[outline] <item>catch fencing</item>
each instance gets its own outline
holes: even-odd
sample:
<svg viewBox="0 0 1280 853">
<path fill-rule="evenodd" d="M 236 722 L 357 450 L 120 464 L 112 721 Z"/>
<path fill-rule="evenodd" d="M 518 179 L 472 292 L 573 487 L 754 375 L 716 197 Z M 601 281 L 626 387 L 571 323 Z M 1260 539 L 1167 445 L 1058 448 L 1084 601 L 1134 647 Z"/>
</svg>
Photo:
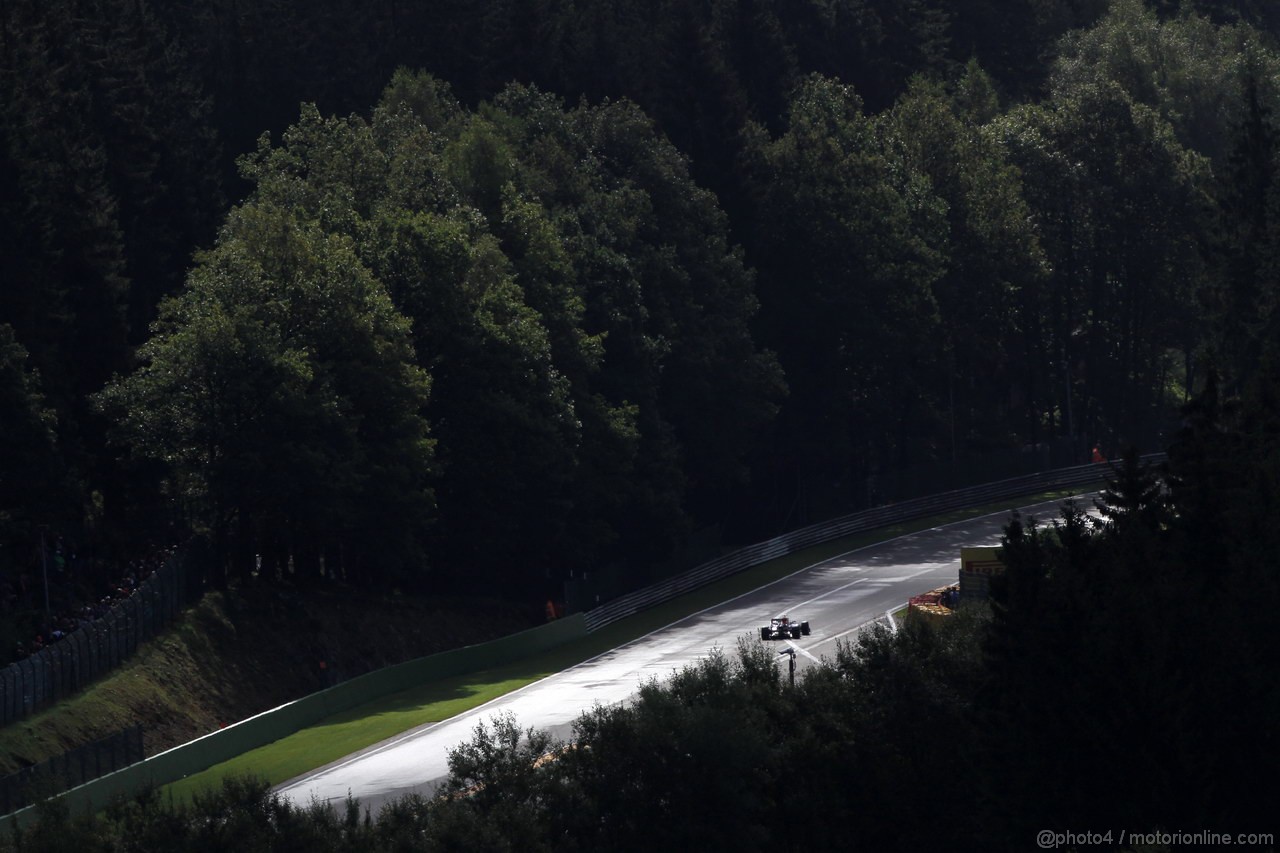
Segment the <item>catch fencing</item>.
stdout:
<svg viewBox="0 0 1280 853">
<path fill-rule="evenodd" d="M 108 737 L 81 746 L 46 761 L 0 779 L 0 814 L 8 814 L 41 799 L 57 794 L 138 762 L 144 759 L 143 731 L 141 725 L 135 725 Z"/>
<path fill-rule="evenodd" d="M 1022 496 L 1062 489 L 1074 489 L 1101 483 L 1113 473 L 1111 464 L 1100 463 L 1069 467 L 1017 477 L 869 509 L 798 529 L 711 560 L 673 577 L 619 597 L 585 613 L 587 631 L 592 632 L 614 622 L 698 588 L 771 560 L 792 554 L 821 543 L 884 526 Z M 1152 454 L 1140 458 L 1145 465 L 1163 462 L 1164 454 Z"/>
<path fill-rule="evenodd" d="M 159 633 L 178 617 L 189 596 L 188 573 L 185 560 L 174 553 L 127 598 L 114 602 L 106 613 L 24 659 L 11 664 L 0 672 L 0 725 L 9 724 L 75 693 L 118 666 L 135 652 L 139 645 Z"/>
</svg>

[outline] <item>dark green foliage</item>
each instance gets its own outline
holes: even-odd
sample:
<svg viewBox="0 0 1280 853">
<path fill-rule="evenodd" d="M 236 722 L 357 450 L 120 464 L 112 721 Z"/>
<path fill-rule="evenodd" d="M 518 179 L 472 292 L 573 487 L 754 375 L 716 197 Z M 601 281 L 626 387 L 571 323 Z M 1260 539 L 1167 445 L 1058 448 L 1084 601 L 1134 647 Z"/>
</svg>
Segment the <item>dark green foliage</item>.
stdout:
<svg viewBox="0 0 1280 853">
<path fill-rule="evenodd" d="M 1246 67 L 1238 84 L 1246 108 L 1234 129 L 1230 162 L 1223 170 L 1217 249 L 1218 276 L 1204 286 L 1201 294 L 1209 326 L 1207 349 L 1225 387 L 1237 393 L 1254 379 L 1274 345 L 1280 293 L 1277 241 L 1280 231 L 1277 220 L 1280 191 L 1276 181 L 1277 142 L 1273 116 L 1277 103 L 1276 95 L 1268 91 L 1264 74 L 1258 67 Z"/>
<path fill-rule="evenodd" d="M 492 97 L 510 82 L 532 83 L 571 99 L 629 98 L 639 104 L 680 149 L 692 155 L 699 182 L 714 189 L 732 212 L 738 211 L 734 163 L 738 133 L 748 117 L 777 128 L 791 89 L 805 73 L 818 72 L 854 84 L 875 111 L 889 106 L 915 72 L 946 76 L 973 58 L 992 71 L 1006 93 L 1023 99 L 1038 94 L 1056 39 L 1070 29 L 1091 25 L 1105 10 L 1106 0 L 1018 0 L 1004 3 L 982 2 L 853 0 L 786 2 L 778 0 L 716 0 L 698 3 L 615 1 L 586 4 L 565 0 L 531 3 L 498 0 L 434 2 L 411 0 L 366 5 L 292 0 L 247 5 L 230 0 L 170 2 L 153 12 L 182 43 L 211 96 L 212 114 L 229 157 L 222 162 L 231 179 L 230 158 L 249 147 L 263 129 L 281 130 L 292 120 L 298 101 L 316 102 L 328 113 L 366 109 L 396 67 L 422 68 L 451 83 L 468 104 Z"/>
<path fill-rule="evenodd" d="M 765 649 L 748 651 L 758 659 L 736 664 L 715 651 L 700 666 L 675 675 L 668 684 L 642 686 L 634 707 L 594 710 L 577 721 L 573 748 L 561 758 L 555 771 L 583 802 L 568 814 L 564 829 L 576 839 L 579 849 L 647 849 L 652 844 L 715 850 L 739 850 L 759 847 L 767 838 L 766 816 L 784 782 L 774 762 L 778 755 L 776 725 L 783 700 L 777 688 L 776 667 Z M 750 677 L 753 670 L 766 677 Z"/>
<path fill-rule="evenodd" d="M 989 78 L 976 66 L 969 67 L 951 99 L 942 86 L 916 77 L 905 95 L 880 120 L 890 158 L 915 180 L 914 192 L 926 197 L 930 215 L 920 217 L 919 231 L 944 260 L 943 272 L 931 287 L 938 308 L 941 375 L 920 394 L 933 402 L 932 421 L 922 437 L 952 459 L 965 452 L 1003 447 L 1026 429 L 1030 407 L 1013 408 L 1011 389 L 1024 388 L 1035 380 L 1024 372 L 1039 360 L 1027 350 L 1018 329 L 1035 322 L 1027 307 L 1044 286 L 1046 264 L 1016 170 L 981 124 L 993 116 Z"/>
<path fill-rule="evenodd" d="M 1209 157 L 1217 169 L 1225 166 L 1231 154 L 1231 128 L 1246 115 L 1248 108 L 1241 85 L 1243 74 L 1273 65 L 1274 57 L 1259 44 L 1259 33 L 1249 27 L 1217 27 L 1207 19 L 1189 13 L 1164 21 L 1138 0 L 1113 3 L 1108 15 L 1094 27 L 1064 37 L 1050 77 L 1050 88 L 1057 94 L 1085 85 L 1107 81 L 1119 85 L 1132 100 L 1157 110 L 1173 129 L 1182 145 Z M 1277 96 L 1269 83 L 1261 97 L 1269 104 Z"/>
<path fill-rule="evenodd" d="M 1274 649 L 1273 633 L 1254 613 L 1255 605 L 1275 594 L 1276 554 L 1257 551 L 1258 541 L 1275 541 L 1274 521 L 1237 526 L 1275 498 L 1238 464 L 1217 453 L 1222 442 L 1251 459 L 1272 459 L 1272 441 L 1215 412 L 1215 401 L 1206 398 L 1189 415 L 1190 426 L 1171 451 L 1167 499 L 1149 473 L 1129 456 L 1104 494 L 1102 531 L 1089 537 L 1085 521 L 1072 509 L 1053 530 L 1018 523 L 1009 528 L 1003 552 L 1010 571 L 1005 582 L 993 587 L 996 615 L 989 644 L 993 683 L 985 701 L 998 794 L 1023 831 L 1064 820 L 1119 820 L 1164 826 L 1179 820 L 1245 821 L 1262 815 L 1275 784 L 1261 784 L 1249 741 L 1265 735 L 1278 696 L 1262 674 Z"/>
<path fill-rule="evenodd" d="M 33 827 L 0 842 L 0 849 L 36 853 L 58 853 L 62 851 L 118 851 L 122 853 L 152 853 L 156 851 L 189 850 L 198 853 L 241 851 L 248 853 L 353 853 L 357 851 L 423 849 L 417 845 L 410 847 L 378 844 L 387 833 L 375 834 L 373 825 L 355 802 L 348 800 L 342 808 L 317 803 L 301 808 L 279 798 L 264 781 L 252 778 L 230 778 L 219 789 L 198 793 L 190 805 L 176 805 L 148 789 L 131 798 L 114 800 L 99 816 L 72 817 L 61 800 L 48 800 L 39 805 L 37 821 Z"/>
<path fill-rule="evenodd" d="M 221 215 L 219 184 L 266 129 L 281 141 L 246 157 L 237 188 L 343 237 L 412 323 L 418 365 L 434 375 L 439 512 L 426 545 L 449 563 L 492 566 L 530 558 L 544 578 L 605 556 L 645 564 L 698 524 L 775 527 L 885 499 L 876 483 L 897 471 L 1046 442 L 1156 445 L 1212 360 L 1228 393 L 1248 383 L 1275 312 L 1271 183 L 1275 18 L 1260 5 L 1046 0 L 939 2 L 723 0 L 701 3 L 421 3 L 130 3 L 15 0 L 1 12 L 0 245 L 7 271 L 0 307 L 57 417 L 56 454 L 90 507 L 94 537 L 178 537 L 191 510 L 162 501 L 162 465 L 105 450 L 106 423 L 85 401 L 113 375 L 130 371 L 162 297 L 174 293 Z M 787 398 L 773 359 L 753 343 L 748 324 L 789 372 Z"/>
<path fill-rule="evenodd" d="M 473 738 L 452 751 L 449 756 L 450 776 L 437 796 L 428 836 L 438 849 L 551 850 L 551 846 L 537 840 L 544 835 L 547 816 L 541 808 L 544 804 L 540 781 L 545 772 L 540 767 L 561 748 L 545 734 L 533 730 L 522 731 L 510 715 L 477 724 Z M 527 839 L 527 846 L 520 844 L 519 839 Z"/>
<path fill-rule="evenodd" d="M 58 452 L 55 413 L 46 406 L 37 375 L 29 369 L 27 351 L 15 340 L 12 328 L 0 323 L 0 445 L 6 449 L 0 457 L 0 571 L 12 572 L 21 556 L 38 548 L 38 526 L 54 521 L 74 524 L 78 511 L 75 487 Z"/>
<path fill-rule="evenodd" d="M 863 114 L 861 101 L 851 88 L 817 77 L 809 79 L 793 101 L 786 134 L 772 140 L 759 128 L 750 145 L 751 186 L 755 197 L 752 260 L 760 271 L 763 340 L 778 351 L 793 392 L 780 424 L 781 440 L 804 477 L 821 470 L 826 480 L 865 476 L 872 458 L 904 458 L 922 406 L 930 405 L 921 388 L 926 373 L 937 361 L 937 351 L 930 344 L 939 323 L 932 288 L 939 277 L 941 259 L 914 225 L 938 211 L 918 208 L 929 204 L 900 181 L 877 139 L 874 122 Z"/>
<path fill-rule="evenodd" d="M 210 239 L 222 202 L 216 177 L 219 151 L 208 108 L 189 56 L 145 5 L 132 2 L 19 2 L 0 6 L 0 254 L 5 260 L 4 284 L 0 288 L 0 319 L 29 353 L 50 408 L 57 414 L 57 463 L 87 506 L 40 519 L 58 535 L 98 542 L 128 530 L 125 552 L 137 552 L 145 539 L 162 534 L 169 516 L 153 505 L 153 471 L 117 464 L 104 449 L 105 426 L 86 401 L 115 371 L 127 368 L 161 297 L 178 287 L 193 247 Z M 42 478 L 32 481 L 32 495 L 42 489 Z"/>
<path fill-rule="evenodd" d="M 227 548 L 223 562 L 247 578 L 258 554 L 265 573 L 284 572 L 288 564 L 301 576 L 326 573 L 364 578 L 396 578 L 421 569 L 421 526 L 431 501 L 426 481 L 431 462 L 431 447 L 422 413 L 430 383 L 426 374 L 415 366 L 409 326 L 342 236 L 326 234 L 268 203 L 240 209 L 225 228 L 217 249 L 204 256 L 181 295 L 165 302 L 152 339 L 140 351 L 143 367 L 104 390 L 99 404 L 120 423 L 121 437 L 138 455 L 166 461 L 174 499 L 191 502 L 199 529 Z"/>
<path fill-rule="evenodd" d="M 1013 520 L 992 623 L 867 637 L 789 692 L 780 687 L 774 662 L 750 647 L 581 720 L 576 747 L 531 768 L 553 744 L 504 720 L 457 754 L 456 799 L 398 803 L 381 821 L 276 803 L 261 786 L 234 786 L 181 817 L 143 800 L 112 813 L 119 833 L 154 847 L 296 849 L 497 849 L 758 848 L 787 837 L 821 848 L 921 849 L 939 824 L 959 840 L 1026 839 L 1043 826 L 1247 823 L 1275 793 L 1259 757 L 1274 753 L 1276 641 L 1260 601 L 1276 601 L 1279 394 L 1275 14 L 1268 4 L 1078 0 L 602 2 L 168 3 L 11 0 L 0 8 L 0 444 L 0 571 L 31 569 L 41 529 L 131 542 L 195 531 L 213 539 L 225 574 L 306 579 L 322 574 L 373 583 L 464 583 L 540 599 L 567 576 L 616 562 L 634 585 L 694 527 L 738 522 L 743 537 L 879 500 L 877 480 L 898 469 L 1042 443 L 1164 446 L 1177 405 L 1191 398 L 1161 482 L 1126 455 L 1094 521 L 1073 506 L 1051 527 Z M 102 831 L 50 808 L 32 849 L 103 847 Z M 244 199 L 224 220 L 218 188 L 238 158 Z"/>
<path fill-rule="evenodd" d="M 751 275 L 728 238 L 728 224 L 712 195 L 691 183 L 685 158 L 655 134 L 652 124 L 636 107 L 622 102 L 563 115 L 556 101 L 531 90 L 509 89 L 495 104 L 510 114 L 526 157 L 522 177 L 546 209 L 546 224 L 533 223 L 549 241 L 553 229 L 562 236 L 556 259 L 538 244 L 526 244 L 539 230 L 513 229 L 531 208 L 510 208 L 504 225 L 503 242 L 515 250 L 518 266 L 541 265 L 524 273 L 544 317 L 555 317 L 568 309 L 581 312 L 582 332 L 560 344 L 571 360 L 565 374 L 586 379 L 592 359 L 600 362 L 596 387 L 614 407 L 639 406 L 641 458 L 661 466 L 641 475 L 654 500 L 667 504 L 681 500 L 681 479 L 688 481 L 694 508 L 710 507 L 745 478 L 744 462 L 781 394 L 781 379 L 772 356 L 757 352 L 747 325 L 757 310 Z M 658 504 L 646 510 L 678 522 L 672 511 Z M 576 301 L 569 301 L 569 284 L 576 283 Z"/>
<path fill-rule="evenodd" d="M 1162 484 L 1154 472 L 1144 467 L 1139 460 L 1137 449 L 1132 447 L 1126 450 L 1119 464 L 1113 466 L 1113 477 L 1102 491 L 1096 503 L 1106 528 L 1115 535 L 1122 537 L 1129 534 L 1129 528 L 1135 527 L 1157 532 L 1166 520 L 1166 509 Z"/>
<path fill-rule="evenodd" d="M 1166 396 L 1170 378 L 1198 344 L 1190 282 L 1204 279 L 1203 247 L 1207 228 L 1209 164 L 1177 143 L 1170 128 L 1153 111 L 1131 100 L 1115 82 L 1061 91 L 1046 105 L 1016 111 L 1000 121 L 1000 132 L 1027 179 L 1027 197 L 1034 212 L 1046 255 L 1055 261 L 1052 281 L 1036 310 L 1047 345 L 1044 372 L 1057 376 L 1056 388 L 1070 388 L 1071 401 L 1061 396 L 1058 416 L 1073 433 L 1101 437 L 1109 444 L 1141 441 L 1172 407 Z"/>
<path fill-rule="evenodd" d="M 3 7 L 5 44 L 0 83 L 4 88 L 4 220 L 7 258 L 19 259 L 4 297 L 26 302 L 0 305 L 37 356 L 43 373 L 56 379 L 57 392 L 92 390 L 128 359 L 123 340 L 130 327 L 139 341 L 160 297 L 176 288 L 192 246 L 210 237 L 220 201 L 213 165 L 219 155 L 204 100 L 186 55 L 144 5 L 119 1 L 88 4 L 15 2 Z M 76 361 L 58 361 L 73 349 Z"/>
<path fill-rule="evenodd" d="M 951 94 L 945 86 L 917 77 L 893 108 L 876 117 L 864 116 L 862 101 L 852 89 L 815 76 L 794 96 L 785 133 L 773 139 L 760 127 L 752 131 L 744 166 L 754 202 L 748 244 L 760 277 L 762 338 L 778 352 L 792 391 L 781 414 L 773 467 L 781 481 L 794 481 L 827 511 L 864 499 L 877 473 L 1039 440 L 1044 402 L 1035 395 L 1044 367 L 1043 337 L 1033 332 L 1041 322 L 1046 264 L 1019 177 L 996 137 L 981 125 L 997 108 L 989 77 L 971 65 Z"/>
<path fill-rule="evenodd" d="M 751 281 L 712 196 L 691 183 L 684 160 L 633 106 L 619 103 L 570 111 L 537 90 L 513 86 L 477 113 L 462 110 L 433 78 L 401 72 L 372 119 L 325 119 L 309 106 L 276 147 L 264 138 L 242 167 L 256 190 L 228 221 L 216 249 L 200 257 L 185 293 L 165 306 L 156 336 L 140 351 L 145 367 L 109 388 L 101 400 L 126 425 L 122 437 L 140 456 L 168 460 L 172 493 L 200 506 L 200 520 L 242 574 L 259 554 L 267 574 L 342 561 L 341 574 L 377 556 L 392 578 L 422 559 L 410 543 L 425 545 L 456 582 L 502 584 L 511 594 L 527 594 L 572 569 L 592 565 L 614 542 L 636 563 L 664 554 L 697 512 L 743 481 L 747 454 L 780 395 L 781 381 L 771 356 L 757 351 L 746 326 L 755 309 Z M 423 416 L 435 422 L 438 517 L 428 534 Z M 433 383 L 429 408 L 423 391 L 428 373 Z"/>
</svg>

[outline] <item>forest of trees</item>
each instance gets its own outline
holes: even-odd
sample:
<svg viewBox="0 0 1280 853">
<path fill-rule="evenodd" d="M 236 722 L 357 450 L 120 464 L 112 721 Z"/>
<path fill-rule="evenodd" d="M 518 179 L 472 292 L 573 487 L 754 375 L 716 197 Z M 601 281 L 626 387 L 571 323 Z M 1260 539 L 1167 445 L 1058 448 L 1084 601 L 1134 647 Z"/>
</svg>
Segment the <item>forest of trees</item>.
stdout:
<svg viewBox="0 0 1280 853">
<path fill-rule="evenodd" d="M 933 2 L 723 0 L 702 4 L 335 3 L 162 4 L 116 0 L 12 0 L 0 7 L 0 249 L 7 264 L 0 313 L 0 509 L 0 579 L 8 612 L 33 605 L 35 566 L 51 544 L 113 560 L 195 538 L 208 558 L 211 585 L 258 576 L 538 595 L 576 573 L 612 562 L 639 576 L 702 527 L 750 539 L 876 498 L 867 484 L 884 472 L 1060 443 L 1158 449 L 1212 371 L 1229 398 L 1249 382 L 1275 305 L 1277 16 L 1269 3 Z"/>
<path fill-rule="evenodd" d="M 1270 626 L 1280 548 L 1280 159 L 1280 5 L 1264 0 L 765 0 L 545 2 L 4 0 L 0 27 L 0 643 L 38 627 L 41 558 L 54 548 L 114 564 L 179 542 L 204 557 L 207 584 L 332 582 L 531 598 L 609 563 L 638 578 L 704 527 L 755 540 L 875 497 L 868 485 L 888 472 L 1043 447 L 1169 450 L 1166 472 L 1121 467 L 1097 529 L 1070 507 L 1054 527 L 1014 518 L 1005 534 L 1009 574 L 988 617 L 968 616 L 948 631 L 868 635 L 790 691 L 751 645 L 641 692 L 638 704 L 584 716 L 573 747 L 535 770 L 528 759 L 558 746 L 503 721 L 458 752 L 445 799 L 399 803 L 379 821 L 289 808 L 252 783 L 237 783 L 182 813 L 146 797 L 72 826 L 53 804 L 20 849 L 209 849 L 516 849 L 757 849 L 782 840 L 805 849 L 923 849 L 944 836 L 962 846 L 1028 848 L 1042 827 L 1272 831 L 1249 822 L 1275 810 L 1276 633 Z"/>
<path fill-rule="evenodd" d="M 332 577 L 435 589 L 482 585 L 535 596 L 577 572 L 612 562 L 639 576 L 698 528 L 718 527 L 739 541 L 874 500 L 877 474 L 1057 443 L 1157 449 L 1212 368 L 1232 395 L 1248 380 L 1275 297 L 1272 261 L 1279 21 L 1268 3 L 932 2 L 721 0 L 705 4 L 330 3 L 162 4 L 101 0 L 11 0 L 0 9 L 0 241 L 7 268 L 0 300 L 4 445 L 0 474 L 0 565 L 7 609 L 29 605 L 41 541 L 113 559 L 195 537 L 208 548 L 211 584 L 249 576 Z"/>
</svg>

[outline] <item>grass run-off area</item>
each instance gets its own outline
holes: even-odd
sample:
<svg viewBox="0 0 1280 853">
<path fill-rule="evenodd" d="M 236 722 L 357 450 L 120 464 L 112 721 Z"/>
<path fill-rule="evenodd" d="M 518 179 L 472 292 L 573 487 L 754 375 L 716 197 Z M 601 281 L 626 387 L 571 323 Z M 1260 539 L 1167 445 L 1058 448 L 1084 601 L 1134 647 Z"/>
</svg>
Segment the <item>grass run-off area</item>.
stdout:
<svg viewBox="0 0 1280 853">
<path fill-rule="evenodd" d="M 872 544 L 944 524 L 1045 501 L 1064 499 L 1079 490 L 1049 492 L 914 520 L 832 540 L 752 568 L 619 621 L 555 649 L 488 670 L 431 682 L 374 700 L 167 786 L 161 794 L 185 802 L 197 791 L 217 787 L 226 776 L 255 776 L 276 785 L 421 725 L 445 720 L 638 638 L 675 621 L 779 579 L 821 561 Z"/>
</svg>

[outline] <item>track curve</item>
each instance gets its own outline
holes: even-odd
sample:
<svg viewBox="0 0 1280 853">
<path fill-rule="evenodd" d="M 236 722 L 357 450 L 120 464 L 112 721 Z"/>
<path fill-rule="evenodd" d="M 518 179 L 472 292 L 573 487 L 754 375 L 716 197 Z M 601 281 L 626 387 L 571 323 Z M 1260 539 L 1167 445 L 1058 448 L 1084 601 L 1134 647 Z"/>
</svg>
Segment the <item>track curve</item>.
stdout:
<svg viewBox="0 0 1280 853">
<path fill-rule="evenodd" d="M 661 679 L 695 661 L 714 648 L 733 650 L 740 636 L 759 636 L 759 627 L 775 616 L 786 615 L 810 621 L 812 634 L 797 641 L 774 641 L 779 651 L 794 646 L 800 668 L 834 655 L 837 641 L 903 604 L 909 596 L 956 580 L 961 546 L 996 545 L 1010 511 L 1002 511 L 902 536 L 826 559 L 770 584 L 687 617 L 615 649 L 445 721 L 421 726 L 277 786 L 279 794 L 301 806 L 314 801 L 339 802 L 352 795 L 376 814 L 381 805 L 415 791 L 428 796 L 447 775 L 447 752 L 471 737 L 478 723 L 504 711 L 514 714 L 521 728 L 536 727 L 567 738 L 577 715 L 597 704 L 624 702 L 649 678 Z M 1061 500 L 1024 506 L 1022 513 L 1044 517 L 1055 514 Z"/>
</svg>

